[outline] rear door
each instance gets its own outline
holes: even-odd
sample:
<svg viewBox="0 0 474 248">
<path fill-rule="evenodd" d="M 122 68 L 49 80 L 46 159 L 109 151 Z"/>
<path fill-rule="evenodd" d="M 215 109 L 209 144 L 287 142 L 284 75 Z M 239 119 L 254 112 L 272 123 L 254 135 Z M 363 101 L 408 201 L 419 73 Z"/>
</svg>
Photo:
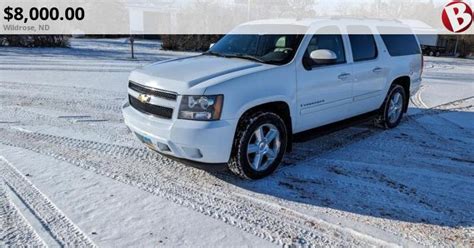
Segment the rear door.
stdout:
<svg viewBox="0 0 474 248">
<path fill-rule="evenodd" d="M 350 25 L 346 27 L 349 34 L 350 45 L 353 59 L 353 75 L 354 79 L 353 90 L 353 98 L 354 104 L 350 111 L 352 115 L 360 114 L 374 110 L 379 107 L 379 99 L 386 93 L 384 92 L 387 75 L 389 71 L 388 66 L 384 61 L 381 50 L 378 47 L 374 36 L 370 28 L 366 26 L 356 25 Z"/>
<path fill-rule="evenodd" d="M 347 116 L 347 105 L 352 102 L 352 70 L 347 58 L 347 36 L 342 35 L 338 27 L 334 26 L 329 26 L 318 29 L 312 37 L 306 46 L 302 62 L 297 65 L 297 104 L 300 117 L 297 123 L 297 131 L 302 131 L 343 119 Z M 331 64 L 319 65 L 315 64 L 309 57 L 310 53 L 319 49 L 327 49 L 333 51 L 337 56 L 337 61 Z"/>
<path fill-rule="evenodd" d="M 390 59 L 391 69 L 388 78 L 392 80 L 401 76 L 409 76 L 412 93 L 420 86 L 422 73 L 423 59 L 418 41 L 416 37 L 409 28 L 403 27 L 376 27 L 380 32 L 389 33 L 394 33 L 392 34 L 384 34 L 380 35 L 388 53 Z"/>
</svg>

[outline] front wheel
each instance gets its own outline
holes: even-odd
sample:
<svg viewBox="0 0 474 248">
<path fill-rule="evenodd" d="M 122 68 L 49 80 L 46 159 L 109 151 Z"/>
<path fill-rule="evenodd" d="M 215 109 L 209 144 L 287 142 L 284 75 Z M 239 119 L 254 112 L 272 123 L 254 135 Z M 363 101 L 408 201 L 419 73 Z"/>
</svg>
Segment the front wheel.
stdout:
<svg viewBox="0 0 474 248">
<path fill-rule="evenodd" d="M 288 135 L 285 123 L 281 117 L 274 113 L 268 112 L 259 112 L 243 118 L 240 124 L 236 135 L 233 154 L 228 164 L 229 169 L 234 173 L 239 176 L 246 179 L 260 179 L 273 173 L 280 164 L 286 151 Z"/>
<path fill-rule="evenodd" d="M 389 93 L 380 112 L 380 115 L 377 120 L 378 124 L 385 128 L 390 129 L 397 127 L 400 123 L 403 117 L 406 102 L 406 93 L 403 87 L 399 85 L 393 85 L 390 89 Z"/>
</svg>

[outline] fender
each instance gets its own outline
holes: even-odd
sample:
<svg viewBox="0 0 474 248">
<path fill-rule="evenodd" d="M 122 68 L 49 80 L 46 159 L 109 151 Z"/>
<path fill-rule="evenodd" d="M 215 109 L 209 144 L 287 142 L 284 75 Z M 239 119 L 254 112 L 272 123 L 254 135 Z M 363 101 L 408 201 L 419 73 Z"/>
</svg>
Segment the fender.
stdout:
<svg viewBox="0 0 474 248">
<path fill-rule="evenodd" d="M 290 111 L 290 116 L 292 124 L 293 129 L 296 124 L 295 120 L 296 120 L 294 113 L 298 112 L 294 109 L 296 105 L 297 104 L 292 103 L 290 98 L 288 96 L 282 95 L 277 95 L 275 96 L 267 97 L 248 102 L 241 107 L 238 112 L 238 118 L 240 119 L 244 113 L 253 108 L 258 106 L 275 102 L 282 102 L 286 103 Z"/>
</svg>

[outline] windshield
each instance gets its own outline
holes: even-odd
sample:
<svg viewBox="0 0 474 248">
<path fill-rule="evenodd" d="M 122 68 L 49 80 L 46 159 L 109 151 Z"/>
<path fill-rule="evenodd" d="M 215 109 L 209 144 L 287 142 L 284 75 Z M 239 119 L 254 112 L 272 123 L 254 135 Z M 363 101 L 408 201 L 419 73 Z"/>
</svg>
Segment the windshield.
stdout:
<svg viewBox="0 0 474 248">
<path fill-rule="evenodd" d="M 247 35 L 233 34 L 225 36 L 209 50 L 206 54 L 211 55 L 229 57 L 234 57 L 253 60 L 263 63 L 282 65 L 291 61 L 295 55 L 304 35 Z"/>
</svg>

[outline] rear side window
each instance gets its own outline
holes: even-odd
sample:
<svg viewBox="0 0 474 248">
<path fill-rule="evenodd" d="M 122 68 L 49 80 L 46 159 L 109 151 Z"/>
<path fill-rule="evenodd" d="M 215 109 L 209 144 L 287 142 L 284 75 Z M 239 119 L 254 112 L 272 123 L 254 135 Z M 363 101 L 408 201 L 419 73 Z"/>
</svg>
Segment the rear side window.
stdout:
<svg viewBox="0 0 474 248">
<path fill-rule="evenodd" d="M 420 54 L 420 48 L 418 43 L 415 37 L 409 29 L 402 28 L 380 27 L 379 26 L 378 30 L 382 33 L 397 33 L 401 34 L 382 34 L 381 36 L 387 48 L 390 55 L 393 56 L 402 56 Z"/>
<path fill-rule="evenodd" d="M 370 60 L 377 59 L 378 53 L 376 43 L 371 31 L 368 27 L 362 26 L 348 26 L 348 30 L 350 34 L 349 37 L 351 45 L 354 61 L 355 62 Z"/>
</svg>

